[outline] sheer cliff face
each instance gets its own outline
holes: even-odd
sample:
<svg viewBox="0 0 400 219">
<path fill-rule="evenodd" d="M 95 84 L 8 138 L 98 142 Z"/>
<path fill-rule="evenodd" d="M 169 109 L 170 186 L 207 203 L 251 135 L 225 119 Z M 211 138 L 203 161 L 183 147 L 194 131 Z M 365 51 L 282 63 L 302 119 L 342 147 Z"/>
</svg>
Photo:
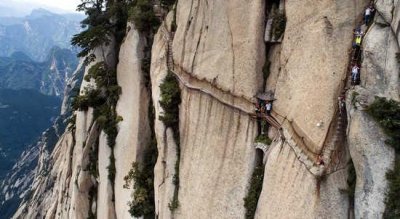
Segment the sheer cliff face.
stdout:
<svg viewBox="0 0 400 219">
<path fill-rule="evenodd" d="M 263 36 L 264 32 L 264 16 L 265 1 L 245 1 L 235 0 L 226 2 L 222 1 L 178 1 L 177 12 L 176 16 L 178 28 L 175 35 L 173 47 L 174 59 L 177 65 L 184 70 L 198 78 L 212 82 L 221 89 L 230 91 L 236 95 L 251 98 L 257 93 L 262 85 L 262 74 L 256 74 L 261 72 L 265 59 Z"/>
<path fill-rule="evenodd" d="M 148 119 L 148 106 L 151 97 L 155 107 L 154 129 L 157 141 L 158 157 L 154 172 L 155 213 L 160 219 L 179 218 L 244 218 L 246 211 L 243 200 L 249 189 L 249 182 L 257 160 L 254 139 L 258 134 L 256 121 L 249 116 L 255 96 L 266 83 L 266 90 L 275 91 L 274 116 L 282 126 L 286 139 L 274 138 L 274 130 L 269 134 L 274 140 L 265 156 L 266 160 L 262 191 L 254 218 L 344 218 L 351 217 L 353 207 L 356 218 L 380 218 L 384 209 L 383 201 L 386 185 L 384 174 L 392 165 L 394 151 L 384 145 L 385 137 L 375 122 L 362 111 L 377 95 L 399 100 L 399 67 L 395 56 L 398 51 L 399 7 L 391 1 L 382 1 L 376 5 L 379 12 L 363 41 L 364 53 L 361 74 L 362 84 L 347 91 L 347 119 L 339 120 L 337 97 L 344 90 L 354 28 L 363 12 L 367 0 L 313 1 L 285 1 L 287 24 L 282 44 L 267 45 L 269 54 L 265 54 L 264 31 L 266 2 L 261 0 L 253 1 L 234 0 L 228 1 L 178 1 L 176 12 L 177 29 L 172 42 L 168 43 L 168 31 L 174 19 L 174 12 L 170 13 L 154 37 L 151 61 L 151 96 L 146 88 L 140 62 L 145 42 L 132 25 L 128 25 L 127 35 L 121 47 L 117 72 L 122 94 L 117 105 L 117 112 L 122 118 L 114 150 L 116 170 L 115 184 L 110 183 L 107 176 L 111 149 L 107 146 L 105 134 L 99 131 L 92 122 L 92 111 L 77 113 L 75 144 L 71 133 L 65 133 L 52 155 L 50 177 L 36 177 L 33 198 L 22 206 L 18 214 L 27 218 L 39 216 L 67 218 L 86 218 L 90 209 L 100 218 L 130 218 L 127 202 L 132 200 L 131 190 L 123 189 L 123 177 L 128 173 L 132 162 L 142 160 L 144 147 L 149 140 L 151 128 Z M 177 76 L 181 91 L 181 103 L 179 107 L 179 142 L 175 142 L 173 131 L 157 119 L 162 115 L 160 86 L 169 69 Z M 347 192 L 348 164 L 352 158 L 357 174 L 357 186 L 355 196 L 355 206 L 351 206 Z M 95 179 L 86 171 L 91 151 L 96 146 L 99 150 L 97 158 L 99 177 Z M 176 193 L 174 180 L 179 162 L 179 207 L 172 213 L 168 206 Z M 315 164 L 318 153 L 325 156 L 327 171 L 323 177 L 317 174 Z M 271 61 L 270 75 L 267 81 L 263 81 L 262 68 L 266 59 Z M 89 189 L 96 185 L 97 199 L 89 204 Z M 338 126 L 342 134 L 338 142 L 335 132 Z M 172 65 L 166 65 L 170 54 L 174 57 Z M 351 94 L 355 91 L 359 93 L 353 103 Z"/>
<path fill-rule="evenodd" d="M 245 213 L 243 201 L 247 191 L 248 180 L 253 170 L 255 152 L 252 143 L 257 133 L 256 123 L 246 114 L 234 109 L 231 105 L 236 106 L 234 95 L 246 99 L 252 99 L 262 85 L 262 77 L 261 70 L 265 57 L 263 37 L 264 1 L 254 1 L 250 2 L 236 1 L 223 2 L 219 1 L 178 1 L 176 17 L 177 29 L 173 43 L 174 72 L 178 72 L 184 81 L 181 81 L 182 102 L 180 106 L 180 146 L 179 193 L 178 197 L 180 205 L 174 214 L 174 218 L 241 218 Z M 172 218 L 168 205 L 173 196 L 173 179 L 176 156 L 176 147 L 169 132 L 159 120 L 155 122 L 159 154 L 155 175 L 156 207 L 159 218 Z M 159 105 L 160 96 L 159 86 L 167 72 L 165 48 L 167 44 L 163 38 L 164 33 L 160 30 L 155 39 L 153 50 L 152 70 L 153 98 L 158 116 L 162 110 Z M 172 19 L 172 12 L 168 18 Z"/>
</svg>

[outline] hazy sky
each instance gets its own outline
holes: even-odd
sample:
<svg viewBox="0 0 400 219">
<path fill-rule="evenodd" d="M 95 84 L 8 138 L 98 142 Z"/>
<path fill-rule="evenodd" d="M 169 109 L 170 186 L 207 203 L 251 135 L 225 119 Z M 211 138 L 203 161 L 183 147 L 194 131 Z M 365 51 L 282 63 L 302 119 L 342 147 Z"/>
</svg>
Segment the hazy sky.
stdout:
<svg viewBox="0 0 400 219">
<path fill-rule="evenodd" d="M 13 0 L 14 2 L 23 3 L 29 3 L 47 6 L 47 7 L 52 8 L 56 8 L 71 12 L 73 12 L 76 10 L 76 6 L 82 1 L 78 0 Z M 4 1 L 2 0 L 0 0 L 0 1 Z"/>
</svg>

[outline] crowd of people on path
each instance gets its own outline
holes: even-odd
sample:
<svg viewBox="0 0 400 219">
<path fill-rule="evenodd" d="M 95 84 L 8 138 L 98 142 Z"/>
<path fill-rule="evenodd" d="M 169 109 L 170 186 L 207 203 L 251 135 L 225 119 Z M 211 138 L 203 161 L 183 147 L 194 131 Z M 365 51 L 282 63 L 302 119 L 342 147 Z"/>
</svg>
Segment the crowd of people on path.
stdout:
<svg viewBox="0 0 400 219">
<path fill-rule="evenodd" d="M 265 114 L 270 116 L 271 115 L 272 107 L 272 101 L 267 101 L 259 99 L 258 100 L 256 104 L 255 102 L 255 111 L 257 115 L 257 116 L 261 117 L 260 114 Z"/>
<path fill-rule="evenodd" d="M 362 52 L 361 47 L 362 40 L 365 34 L 362 30 L 361 25 L 359 25 L 354 31 L 353 50 L 353 54 L 351 68 L 351 85 L 359 85 L 360 83 L 360 72 L 361 52 Z M 363 24 L 368 27 L 370 24 L 375 14 L 375 9 L 373 1 L 371 1 L 369 5 L 365 8 Z"/>
</svg>

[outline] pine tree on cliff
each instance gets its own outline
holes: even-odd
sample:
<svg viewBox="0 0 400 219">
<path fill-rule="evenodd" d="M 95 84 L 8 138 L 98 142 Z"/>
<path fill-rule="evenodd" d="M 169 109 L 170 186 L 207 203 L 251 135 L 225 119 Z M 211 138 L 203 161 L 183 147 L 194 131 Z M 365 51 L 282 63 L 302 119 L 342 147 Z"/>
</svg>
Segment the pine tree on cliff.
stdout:
<svg viewBox="0 0 400 219">
<path fill-rule="evenodd" d="M 83 0 L 76 10 L 84 12 L 87 16 L 81 23 L 82 28 L 86 28 L 81 33 L 74 35 L 71 41 L 72 45 L 80 47 L 82 49 L 78 54 L 79 57 L 85 57 L 85 65 L 91 62 L 96 58 L 91 53 L 94 49 L 108 44 L 113 37 L 116 41 L 116 54 L 118 54 L 119 47 L 125 34 L 126 26 L 128 15 L 127 8 L 133 2 L 130 0 L 112 0 L 108 1 L 104 0 Z"/>
</svg>

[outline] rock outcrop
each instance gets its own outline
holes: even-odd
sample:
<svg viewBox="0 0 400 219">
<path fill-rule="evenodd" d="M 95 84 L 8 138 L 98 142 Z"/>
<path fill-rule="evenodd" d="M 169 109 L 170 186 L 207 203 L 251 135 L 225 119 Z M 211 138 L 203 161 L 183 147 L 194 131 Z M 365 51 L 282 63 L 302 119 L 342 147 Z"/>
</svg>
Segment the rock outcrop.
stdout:
<svg viewBox="0 0 400 219">
<path fill-rule="evenodd" d="M 370 105 L 374 100 L 375 96 L 384 97 L 399 101 L 399 93 L 400 89 L 399 76 L 399 65 L 397 57 L 399 50 L 399 28 L 398 24 L 399 20 L 400 5 L 392 1 L 377 1 L 376 6 L 377 11 L 374 22 L 365 36 L 363 41 L 364 57 L 361 68 L 361 85 L 348 92 L 347 96 L 349 109 L 349 131 L 348 135 L 350 152 L 354 163 L 357 175 L 357 180 L 355 196 L 355 218 L 381 218 L 385 208 L 385 203 L 384 203 L 387 185 L 385 174 L 393 166 L 395 153 L 393 148 L 384 144 L 387 137 L 376 122 L 364 111 L 366 106 Z"/>
<path fill-rule="evenodd" d="M 130 218 L 127 202 L 132 200 L 131 194 L 132 190 L 122 189 L 125 183 L 124 178 L 132 167 L 132 163 L 143 160 L 143 153 L 148 144 L 150 136 L 150 128 L 148 118 L 149 103 L 150 97 L 145 84 L 145 79 L 141 69 L 141 61 L 143 57 L 143 48 L 146 42 L 144 38 L 139 35 L 133 24 L 128 24 L 129 31 L 121 47 L 118 67 L 117 72 L 118 84 L 122 87 L 122 92 L 117 105 L 117 113 L 124 119 L 119 124 L 119 132 L 116 141 L 116 145 L 114 149 L 114 154 L 116 158 L 116 162 L 115 199 L 116 214 L 117 218 Z"/>
</svg>

